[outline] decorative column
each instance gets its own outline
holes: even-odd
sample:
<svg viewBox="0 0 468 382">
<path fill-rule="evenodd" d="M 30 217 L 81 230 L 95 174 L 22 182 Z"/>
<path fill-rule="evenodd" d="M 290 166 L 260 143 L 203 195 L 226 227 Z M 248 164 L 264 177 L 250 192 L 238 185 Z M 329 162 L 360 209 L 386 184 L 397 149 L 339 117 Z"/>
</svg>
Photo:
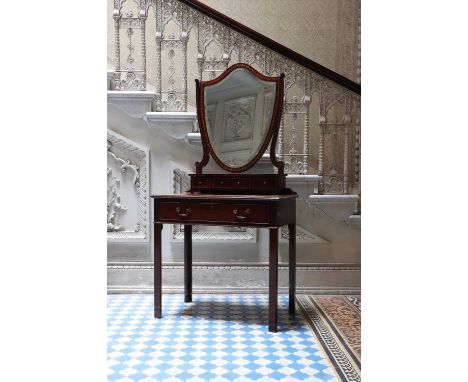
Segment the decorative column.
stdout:
<svg viewBox="0 0 468 382">
<path fill-rule="evenodd" d="M 154 110 L 157 111 L 162 111 L 162 72 L 161 68 L 162 62 L 161 55 L 163 35 L 162 34 L 162 7 L 161 0 L 156 0 L 155 6 L 156 26 L 155 38 L 156 44 L 156 72 L 155 93 L 156 91 Z"/>
<path fill-rule="evenodd" d="M 187 80 L 187 46 L 188 40 L 187 23 L 187 19 L 186 10 L 187 9 L 183 8 L 182 19 L 182 28 L 181 39 L 182 43 L 183 63 L 183 100 L 182 99 L 184 111 L 187 111 L 187 95 L 188 91 Z"/>
<path fill-rule="evenodd" d="M 304 119 L 304 131 L 303 152 L 304 156 L 303 161 L 303 173 L 306 174 L 308 173 L 309 148 L 309 113 L 311 97 L 310 94 L 310 73 L 305 73 L 304 77 L 305 79 L 305 88 L 304 86 L 305 93 L 303 101 L 305 110 Z"/>
<path fill-rule="evenodd" d="M 324 190 L 324 141 L 326 117 L 326 111 L 325 96 L 323 86 L 324 88 L 323 80 L 321 80 L 319 84 L 319 126 L 320 132 L 319 143 L 318 156 L 319 154 L 318 162 L 319 160 L 318 167 L 319 167 L 318 171 L 318 175 L 322 177 L 319 183 L 319 194 L 323 194 Z"/>
<path fill-rule="evenodd" d="M 183 58 L 182 89 L 183 95 L 182 93 L 183 100 L 182 100 L 184 111 L 187 111 L 187 94 L 188 90 L 187 83 L 187 49 L 188 35 L 186 31 L 183 31 L 181 34 L 182 50 Z"/>
<path fill-rule="evenodd" d="M 285 107 L 283 107 L 283 112 L 281 116 L 279 131 L 278 136 L 278 143 L 277 152 L 281 159 L 284 159 L 283 152 L 283 137 L 284 125 L 284 121 Z"/>
<path fill-rule="evenodd" d="M 349 147 L 348 149 L 349 143 L 349 125 L 345 125 L 344 138 L 344 156 L 343 185 L 343 192 L 344 194 L 348 194 L 348 163 Z"/>
<path fill-rule="evenodd" d="M 121 76 L 120 69 L 121 71 L 120 56 L 120 20 L 121 16 L 120 11 L 120 0 L 115 0 L 114 3 L 113 17 L 114 21 L 114 49 L 115 55 L 114 59 L 115 63 L 115 85 L 116 89 L 120 89 L 120 82 Z"/>
<path fill-rule="evenodd" d="M 203 38 L 203 15 L 199 14 L 198 17 L 198 35 L 197 33 L 198 41 L 198 53 L 197 57 L 198 71 L 198 78 L 201 82 L 203 79 L 203 67 L 204 59 Z"/>
<path fill-rule="evenodd" d="M 345 115 L 343 119 L 344 121 L 344 152 L 343 175 L 343 193 L 348 195 L 349 188 L 348 190 L 349 174 L 348 166 L 349 160 L 349 131 L 351 127 L 351 99 L 350 95 L 347 91 L 345 94 Z"/>
<path fill-rule="evenodd" d="M 146 24 L 145 22 L 147 17 L 146 10 L 146 0 L 140 0 L 139 21 L 140 19 L 141 42 L 141 77 L 142 89 L 146 91 L 146 43 L 145 28 Z"/>
</svg>

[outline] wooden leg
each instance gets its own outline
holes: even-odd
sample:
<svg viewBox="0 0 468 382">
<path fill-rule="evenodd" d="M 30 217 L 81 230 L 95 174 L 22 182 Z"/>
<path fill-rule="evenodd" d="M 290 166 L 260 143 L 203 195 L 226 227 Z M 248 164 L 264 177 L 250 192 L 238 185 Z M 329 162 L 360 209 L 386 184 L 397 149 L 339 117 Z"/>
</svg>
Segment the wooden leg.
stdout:
<svg viewBox="0 0 468 382">
<path fill-rule="evenodd" d="M 185 298 L 185 302 L 192 302 L 192 225 L 184 225 L 184 280 Z"/>
<path fill-rule="evenodd" d="M 278 294 L 278 228 L 270 228 L 269 231 L 269 332 L 277 332 L 277 316 Z"/>
<path fill-rule="evenodd" d="M 295 314 L 295 300 L 296 278 L 296 224 L 288 224 L 289 234 L 289 313 L 293 315 Z"/>
<path fill-rule="evenodd" d="M 163 225 L 159 223 L 155 223 L 154 226 L 154 318 L 162 318 L 162 263 L 161 236 L 162 237 L 161 233 Z"/>
</svg>

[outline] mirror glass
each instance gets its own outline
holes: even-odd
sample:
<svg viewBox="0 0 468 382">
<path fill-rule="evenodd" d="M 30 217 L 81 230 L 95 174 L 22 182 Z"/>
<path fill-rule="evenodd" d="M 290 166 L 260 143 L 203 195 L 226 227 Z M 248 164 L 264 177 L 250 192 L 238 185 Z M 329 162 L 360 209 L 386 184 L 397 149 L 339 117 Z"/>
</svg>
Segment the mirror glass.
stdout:
<svg viewBox="0 0 468 382">
<path fill-rule="evenodd" d="M 258 78 L 245 68 L 237 68 L 220 82 L 205 87 L 204 92 L 206 124 L 209 138 L 212 147 L 219 159 L 231 168 L 238 168 L 244 166 L 253 159 L 261 148 L 268 133 L 271 121 L 275 99 L 276 83 L 264 81 Z"/>
</svg>

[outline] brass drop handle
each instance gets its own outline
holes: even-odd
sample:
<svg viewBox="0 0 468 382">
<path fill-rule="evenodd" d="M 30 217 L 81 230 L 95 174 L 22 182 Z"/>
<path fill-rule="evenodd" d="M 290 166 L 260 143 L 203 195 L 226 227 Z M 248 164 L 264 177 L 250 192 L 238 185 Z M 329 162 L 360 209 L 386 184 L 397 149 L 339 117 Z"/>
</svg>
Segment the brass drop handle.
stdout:
<svg viewBox="0 0 468 382">
<path fill-rule="evenodd" d="M 242 215 L 238 215 L 238 210 L 234 208 L 233 213 L 237 219 L 243 220 L 247 218 L 251 213 L 250 209 L 246 209 Z"/>
<path fill-rule="evenodd" d="M 182 217 L 186 217 L 191 213 L 191 209 L 190 208 L 186 208 L 185 213 L 181 212 L 181 208 L 180 207 L 176 207 L 176 211 L 178 215 Z"/>
</svg>

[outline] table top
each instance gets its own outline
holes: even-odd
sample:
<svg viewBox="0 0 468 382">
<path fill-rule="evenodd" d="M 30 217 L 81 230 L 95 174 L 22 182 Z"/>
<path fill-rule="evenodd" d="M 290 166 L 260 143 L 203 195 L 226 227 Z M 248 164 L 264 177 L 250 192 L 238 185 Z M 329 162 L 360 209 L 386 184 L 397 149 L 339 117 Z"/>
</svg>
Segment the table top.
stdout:
<svg viewBox="0 0 468 382">
<path fill-rule="evenodd" d="M 151 197 L 155 199 L 190 200 L 205 200 L 228 201 L 238 200 L 245 201 L 278 201 L 298 198 L 298 195 L 295 193 L 290 194 L 272 195 L 254 195 L 232 194 L 211 194 L 189 193 L 182 194 L 161 194 L 151 195 Z"/>
</svg>

